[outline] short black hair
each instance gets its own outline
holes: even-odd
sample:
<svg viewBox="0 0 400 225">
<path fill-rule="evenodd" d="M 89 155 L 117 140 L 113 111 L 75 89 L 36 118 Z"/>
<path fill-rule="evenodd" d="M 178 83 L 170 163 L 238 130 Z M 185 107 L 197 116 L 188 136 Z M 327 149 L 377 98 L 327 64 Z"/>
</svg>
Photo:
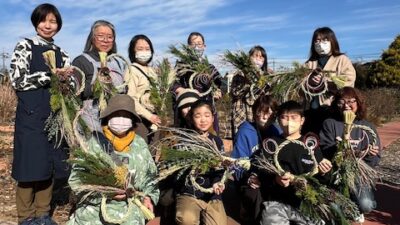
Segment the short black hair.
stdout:
<svg viewBox="0 0 400 225">
<path fill-rule="evenodd" d="M 33 11 L 31 15 L 31 20 L 32 24 L 35 28 L 36 29 L 40 22 L 43 22 L 46 18 L 47 15 L 51 13 L 56 17 L 57 25 L 58 25 L 57 30 L 57 31 L 61 30 L 62 24 L 62 19 L 60 14 L 57 8 L 53 5 L 48 3 L 43 3 L 45 4 L 38 5 Z"/>
<path fill-rule="evenodd" d="M 302 117 L 304 117 L 304 107 L 299 103 L 295 101 L 291 100 L 286 102 L 285 102 L 280 105 L 277 112 L 277 117 L 279 118 L 282 114 L 290 112 L 290 113 L 294 113 L 298 114 Z"/>
<path fill-rule="evenodd" d="M 153 57 L 154 51 L 153 46 L 151 41 L 146 35 L 140 34 L 139 35 L 135 35 L 131 40 L 128 49 L 129 58 L 132 63 L 135 62 L 137 62 L 136 57 L 135 47 L 138 40 L 144 40 L 149 44 L 152 55 L 150 59 L 149 59 L 147 63 L 151 62 L 151 61 Z"/>
<path fill-rule="evenodd" d="M 203 35 L 201 33 L 197 32 L 191 32 L 188 37 L 187 42 L 188 45 L 191 45 L 191 40 L 193 36 L 199 36 L 201 37 L 204 44 L 205 44 L 205 40 Z"/>
</svg>

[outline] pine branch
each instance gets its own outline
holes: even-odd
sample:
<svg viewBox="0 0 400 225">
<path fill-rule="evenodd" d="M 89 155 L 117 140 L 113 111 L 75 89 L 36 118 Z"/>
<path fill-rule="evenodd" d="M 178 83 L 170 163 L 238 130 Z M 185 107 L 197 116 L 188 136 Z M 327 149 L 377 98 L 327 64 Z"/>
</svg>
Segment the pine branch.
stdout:
<svg viewBox="0 0 400 225">
<path fill-rule="evenodd" d="M 123 188 L 123 186 L 116 186 L 118 183 L 117 179 L 114 174 L 115 163 L 109 157 L 105 157 L 104 153 L 94 153 L 82 151 L 83 150 L 79 149 L 74 151 L 73 155 L 73 159 L 70 159 L 69 162 L 74 165 L 74 168 L 77 172 L 77 176 L 81 183 L 89 185 L 95 185 L 116 187 Z"/>
<path fill-rule="evenodd" d="M 167 59 L 163 59 L 159 64 L 156 70 L 158 75 L 156 80 L 150 79 L 150 99 L 155 108 L 156 113 L 161 119 L 164 125 L 170 119 L 172 110 L 172 95 L 170 89 L 173 83 L 174 77 L 170 67 L 170 64 Z"/>
</svg>

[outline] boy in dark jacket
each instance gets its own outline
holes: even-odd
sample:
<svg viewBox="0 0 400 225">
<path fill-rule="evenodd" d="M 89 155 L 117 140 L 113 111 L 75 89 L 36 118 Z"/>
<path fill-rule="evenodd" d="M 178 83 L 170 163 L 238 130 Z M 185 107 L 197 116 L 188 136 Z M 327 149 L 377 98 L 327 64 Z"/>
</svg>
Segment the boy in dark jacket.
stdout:
<svg viewBox="0 0 400 225">
<path fill-rule="evenodd" d="M 294 186 L 292 185 L 293 175 L 300 175 L 311 171 L 314 166 L 314 162 L 311 157 L 308 150 L 301 145 L 291 142 L 281 149 L 278 155 L 279 164 L 286 173 L 282 176 L 266 173 L 260 170 L 257 173 L 261 183 L 261 189 L 263 197 L 268 201 L 263 202 L 264 208 L 261 214 L 261 225 L 278 225 L 301 224 L 324 224 L 324 221 L 312 221 L 304 215 L 301 214 L 298 209 L 302 200 L 296 196 Z M 277 115 L 280 125 L 283 130 L 282 136 L 269 139 L 278 145 L 287 140 L 296 140 L 304 142 L 306 137 L 301 134 L 301 128 L 305 121 L 303 107 L 298 103 L 294 101 L 289 101 L 284 103 L 279 107 Z M 322 160 L 322 154 L 317 146 L 313 149 L 316 158 L 319 163 L 319 170 L 323 173 L 328 172 L 331 168 L 330 162 L 326 160 Z M 266 153 L 265 149 L 254 154 L 259 155 Z"/>
</svg>

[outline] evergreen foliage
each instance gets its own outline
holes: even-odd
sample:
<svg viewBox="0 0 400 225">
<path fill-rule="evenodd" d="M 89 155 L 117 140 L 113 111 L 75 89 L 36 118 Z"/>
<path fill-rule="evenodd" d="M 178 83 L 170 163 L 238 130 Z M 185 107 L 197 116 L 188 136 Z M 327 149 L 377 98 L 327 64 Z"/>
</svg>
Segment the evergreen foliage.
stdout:
<svg viewBox="0 0 400 225">
<path fill-rule="evenodd" d="M 314 160 L 314 169 L 310 172 L 300 175 L 294 175 L 283 170 L 279 163 L 279 153 L 287 144 L 292 142 L 301 145 L 305 148 L 307 148 L 305 144 L 296 140 L 286 140 L 278 146 L 277 144 L 274 150 L 266 149 L 261 156 L 257 156 L 255 159 L 255 166 L 264 171 L 270 174 L 281 176 L 285 175 L 290 177 L 291 183 L 294 187 L 297 196 L 301 199 L 300 212 L 313 220 L 333 221 L 333 224 L 347 225 L 351 224 L 348 219 L 352 219 L 358 216 L 359 212 L 357 206 L 347 197 L 324 185 L 319 183 L 317 179 L 313 177 L 319 170 L 315 171 L 317 162 L 314 156 L 310 157 Z M 312 151 L 308 152 L 313 155 Z"/>
<path fill-rule="evenodd" d="M 82 184 L 89 185 L 96 185 L 114 187 L 124 189 L 125 182 L 120 182 L 122 176 L 124 181 L 125 181 L 128 171 L 124 165 L 121 171 L 117 165 L 112 161 L 111 157 L 104 152 L 87 152 L 80 149 L 76 149 L 73 154 L 73 158 L 68 161 L 73 165 L 75 170 L 77 171 L 76 174 Z"/>
<path fill-rule="evenodd" d="M 173 116 L 171 115 L 172 111 L 172 94 L 170 91 L 170 89 L 174 79 L 174 75 L 171 69 L 170 64 L 166 58 L 161 61 L 156 69 L 157 76 L 157 80 L 151 79 L 150 77 L 150 100 L 154 107 L 155 107 L 155 111 L 160 118 L 164 126 L 171 118 Z"/>
<path fill-rule="evenodd" d="M 374 85 L 381 86 L 400 86 L 400 34 L 395 39 L 389 46 L 389 48 L 382 53 L 381 58 L 373 67 L 373 72 L 371 80 Z"/>
</svg>

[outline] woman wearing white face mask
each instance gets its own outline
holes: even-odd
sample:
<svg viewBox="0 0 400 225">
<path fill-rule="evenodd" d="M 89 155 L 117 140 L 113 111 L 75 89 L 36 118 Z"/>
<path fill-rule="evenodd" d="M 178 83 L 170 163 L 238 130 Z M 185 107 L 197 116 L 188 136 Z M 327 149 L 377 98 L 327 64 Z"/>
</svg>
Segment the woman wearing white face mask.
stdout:
<svg viewBox="0 0 400 225">
<path fill-rule="evenodd" d="M 214 100 L 219 100 L 222 96 L 221 88 L 222 82 L 222 78 L 220 74 L 214 65 L 209 64 L 210 70 L 213 71 L 211 79 L 199 79 L 195 78 L 193 88 L 199 92 L 202 100 L 213 102 L 213 108 L 215 108 Z M 194 61 L 202 61 L 205 59 L 204 54 L 206 47 L 204 36 L 198 32 L 193 32 L 189 34 L 187 41 L 187 45 L 195 51 L 198 57 L 191 59 Z M 176 79 L 171 88 L 171 91 L 176 98 L 180 93 L 185 91 L 185 89 L 192 89 L 190 83 L 193 72 L 188 71 L 186 72 L 182 72 L 183 75 L 181 75 Z M 177 124 L 185 123 L 184 119 L 179 114 L 178 108 L 176 102 L 173 102 L 174 116 L 174 123 Z M 215 109 L 213 129 L 217 135 L 219 131 L 218 116 L 216 110 Z M 209 91 L 212 86 L 216 87 L 216 90 L 211 89 L 210 93 Z M 181 73 L 178 69 L 177 74 Z M 181 63 L 178 60 L 177 65 Z M 200 75 L 195 77 L 201 77 Z"/>
<path fill-rule="evenodd" d="M 144 122 L 138 125 L 137 133 L 144 138 L 147 143 L 149 143 L 156 139 L 153 134 L 149 135 L 149 134 L 154 128 L 154 126 L 159 126 L 161 122 L 160 118 L 155 113 L 155 109 L 150 100 L 151 79 L 157 79 L 157 75 L 154 70 L 149 64 L 152 59 L 154 51 L 153 46 L 150 40 L 147 36 L 141 34 L 133 37 L 131 41 L 128 49 L 130 61 L 132 62 L 131 67 L 131 73 L 126 74 L 125 80 L 127 81 L 128 87 L 128 95 L 134 99 L 136 104 L 136 110 Z"/>
<path fill-rule="evenodd" d="M 237 131 L 240 125 L 246 120 L 252 122 L 253 120 L 252 106 L 257 98 L 262 92 L 250 94 L 250 85 L 246 80 L 243 73 L 237 72 L 235 76 L 233 77 L 231 86 L 232 104 L 232 120 L 231 124 L 232 130 L 232 137 L 235 137 Z M 262 73 L 259 74 L 268 74 L 268 69 L 267 56 L 266 52 L 264 48 L 258 45 L 257 45 L 249 50 L 249 55 L 253 63 Z"/>
<path fill-rule="evenodd" d="M 328 83 L 328 91 L 324 94 L 318 97 L 314 97 L 309 103 L 307 108 L 312 108 L 306 112 L 306 118 L 312 118 L 312 124 L 310 123 L 310 119 L 306 120 L 306 124 L 304 126 L 303 131 L 307 132 L 310 131 L 316 133 L 318 133 L 323 120 L 327 118 L 327 112 L 324 110 L 325 106 L 330 106 L 333 99 L 333 95 L 338 89 L 336 85 L 332 81 L 332 76 L 338 76 L 345 81 L 344 86 L 354 87 L 356 76 L 356 72 L 349 58 L 344 54 L 340 52 L 340 47 L 334 32 L 328 27 L 323 27 L 315 30 L 312 39 L 310 50 L 310 56 L 308 60 L 305 64 L 307 67 L 316 71 L 314 75 L 310 77 L 310 84 L 317 87 L 322 81 L 323 79 L 327 79 Z M 321 70 L 330 71 L 330 77 L 323 78 L 319 71 Z"/>
</svg>

